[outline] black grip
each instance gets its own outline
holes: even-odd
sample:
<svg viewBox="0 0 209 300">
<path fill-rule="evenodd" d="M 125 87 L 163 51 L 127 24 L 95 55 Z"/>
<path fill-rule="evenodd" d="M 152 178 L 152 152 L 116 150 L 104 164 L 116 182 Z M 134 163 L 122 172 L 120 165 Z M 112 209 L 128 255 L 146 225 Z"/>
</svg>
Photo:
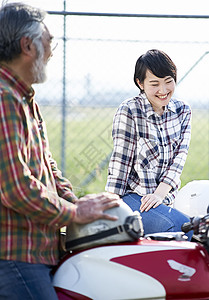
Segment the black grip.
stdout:
<svg viewBox="0 0 209 300">
<path fill-rule="evenodd" d="M 189 222 L 185 223 L 181 226 L 182 231 L 186 233 L 193 229 L 193 225 Z"/>
</svg>

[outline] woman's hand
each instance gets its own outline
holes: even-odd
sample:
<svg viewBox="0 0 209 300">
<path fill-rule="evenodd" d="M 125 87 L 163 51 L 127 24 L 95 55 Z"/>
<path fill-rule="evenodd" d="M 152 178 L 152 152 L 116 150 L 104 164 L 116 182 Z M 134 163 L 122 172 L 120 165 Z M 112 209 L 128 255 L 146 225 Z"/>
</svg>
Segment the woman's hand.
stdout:
<svg viewBox="0 0 209 300">
<path fill-rule="evenodd" d="M 145 211 L 149 211 L 149 209 L 153 207 L 154 208 L 155 208 L 161 204 L 162 204 L 163 200 L 163 198 L 158 195 L 153 193 L 154 194 L 148 194 L 142 197 L 141 199 L 141 203 L 140 210 L 141 212 Z"/>
</svg>

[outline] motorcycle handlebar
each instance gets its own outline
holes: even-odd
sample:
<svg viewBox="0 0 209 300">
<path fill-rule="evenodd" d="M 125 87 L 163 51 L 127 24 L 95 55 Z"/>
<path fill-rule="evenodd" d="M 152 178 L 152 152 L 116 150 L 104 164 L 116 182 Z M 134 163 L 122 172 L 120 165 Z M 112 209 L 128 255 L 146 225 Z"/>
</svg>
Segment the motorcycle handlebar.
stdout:
<svg viewBox="0 0 209 300">
<path fill-rule="evenodd" d="M 201 240 L 208 240 L 208 244 L 209 242 L 208 236 L 209 228 L 209 214 L 208 214 L 204 216 L 198 216 L 191 218 L 190 222 L 184 223 L 181 228 L 183 232 L 187 233 L 188 232 L 191 230 L 193 230 L 195 235 L 197 235 L 199 236 Z"/>
<path fill-rule="evenodd" d="M 198 241 L 203 244 L 208 253 L 209 253 L 209 214 L 208 214 L 204 216 L 199 216 L 191 218 L 190 222 L 184 223 L 181 228 L 183 232 L 187 233 L 188 231 L 193 230 L 194 235 L 197 237 L 198 237 Z"/>
<path fill-rule="evenodd" d="M 193 224 L 190 222 L 186 222 L 188 223 L 184 223 L 181 227 L 182 231 L 185 233 L 186 233 L 193 229 Z"/>
</svg>

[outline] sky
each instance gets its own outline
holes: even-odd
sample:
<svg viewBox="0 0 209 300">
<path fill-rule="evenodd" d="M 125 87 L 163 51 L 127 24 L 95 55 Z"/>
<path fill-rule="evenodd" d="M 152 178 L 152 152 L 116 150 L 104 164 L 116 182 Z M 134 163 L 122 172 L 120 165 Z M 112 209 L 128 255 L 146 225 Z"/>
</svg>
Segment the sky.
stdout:
<svg viewBox="0 0 209 300">
<path fill-rule="evenodd" d="M 157 14 L 196 14 L 200 15 L 201 14 L 205 15 L 209 14 L 209 5 L 208 0 L 177 0 L 173 1 L 161 0 L 156 1 L 156 0 L 143 1 L 139 0 L 131 0 L 127 1 L 119 0 L 107 0 L 103 1 L 95 0 L 66 0 L 66 4 L 67 10 L 72 11 L 92 12 L 123 13 L 144 13 L 148 14 L 152 13 Z M 63 0 L 26 0 L 22 2 L 35 6 L 42 8 L 46 10 L 59 10 L 63 8 Z M 14 0 L 10 0 L 7 2 L 21 2 Z"/>
<path fill-rule="evenodd" d="M 88 75 L 86 70 L 91 73 L 95 86 L 99 80 L 113 88 L 119 84 L 124 88 L 129 90 L 133 84 L 132 79 L 133 70 L 135 62 L 138 57 L 149 49 L 154 48 L 159 48 L 169 54 L 176 64 L 178 71 L 178 80 L 184 77 L 189 70 L 194 67 L 193 72 L 189 73 L 177 89 L 177 95 L 182 96 L 186 100 L 196 99 L 199 97 L 209 99 L 208 77 L 209 59 L 209 19 L 163 19 L 149 18 L 145 19 L 139 18 L 117 18 L 79 17 L 71 16 L 67 30 L 67 34 L 69 38 L 76 41 L 71 43 L 70 52 L 71 56 L 69 73 L 73 84 L 84 78 Z M 91 12 L 145 14 L 193 15 L 209 15 L 209 0 L 177 0 L 173 1 L 163 0 L 151 0 L 147 1 L 135 0 L 124 1 L 120 0 L 107 0 L 103 1 L 95 0 L 66 0 L 66 10 L 74 12 Z M 63 11 L 63 0 L 25 0 L 23 2 L 43 9 L 47 11 Z M 62 21 L 55 22 L 55 18 L 49 15 L 45 21 L 50 30 L 58 40 L 62 35 Z M 48 72 L 52 75 L 56 63 L 57 74 L 61 71 L 60 61 L 57 58 L 53 58 Z M 85 44 L 85 50 L 79 49 L 84 46 L 78 39 L 97 41 L 96 43 L 87 41 Z M 107 42 L 102 44 L 97 40 L 110 40 L 119 40 L 111 44 Z M 120 44 L 120 40 L 127 41 Z M 8 1 L 6 2 L 18 2 L 20 1 Z M 137 40 L 141 43 L 133 43 Z M 62 50 L 58 48 L 57 53 Z M 82 94 L 80 86 L 78 86 Z M 124 76 L 117 76 L 121 74 Z"/>
</svg>

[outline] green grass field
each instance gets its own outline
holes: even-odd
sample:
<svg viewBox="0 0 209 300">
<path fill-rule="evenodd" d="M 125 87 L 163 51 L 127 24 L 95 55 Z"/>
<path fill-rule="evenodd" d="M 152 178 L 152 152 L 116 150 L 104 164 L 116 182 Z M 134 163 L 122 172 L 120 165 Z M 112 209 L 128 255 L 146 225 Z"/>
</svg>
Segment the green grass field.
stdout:
<svg viewBox="0 0 209 300">
<path fill-rule="evenodd" d="M 107 175 L 108 161 L 112 148 L 112 140 L 111 135 L 112 121 L 116 108 L 112 108 L 100 107 L 96 108 L 84 107 L 73 107 L 71 108 L 66 108 L 66 115 L 65 160 L 65 176 L 70 179 L 74 187 L 75 193 L 79 196 L 83 194 L 103 191 L 105 186 Z M 183 187 L 188 181 L 203 179 L 208 179 L 209 175 L 209 112 L 206 110 L 193 110 L 192 127 L 192 137 L 188 157 L 181 178 Z M 46 121 L 51 151 L 60 168 L 61 166 L 61 148 L 62 130 L 61 107 L 47 107 L 45 106 L 40 108 Z"/>
</svg>

